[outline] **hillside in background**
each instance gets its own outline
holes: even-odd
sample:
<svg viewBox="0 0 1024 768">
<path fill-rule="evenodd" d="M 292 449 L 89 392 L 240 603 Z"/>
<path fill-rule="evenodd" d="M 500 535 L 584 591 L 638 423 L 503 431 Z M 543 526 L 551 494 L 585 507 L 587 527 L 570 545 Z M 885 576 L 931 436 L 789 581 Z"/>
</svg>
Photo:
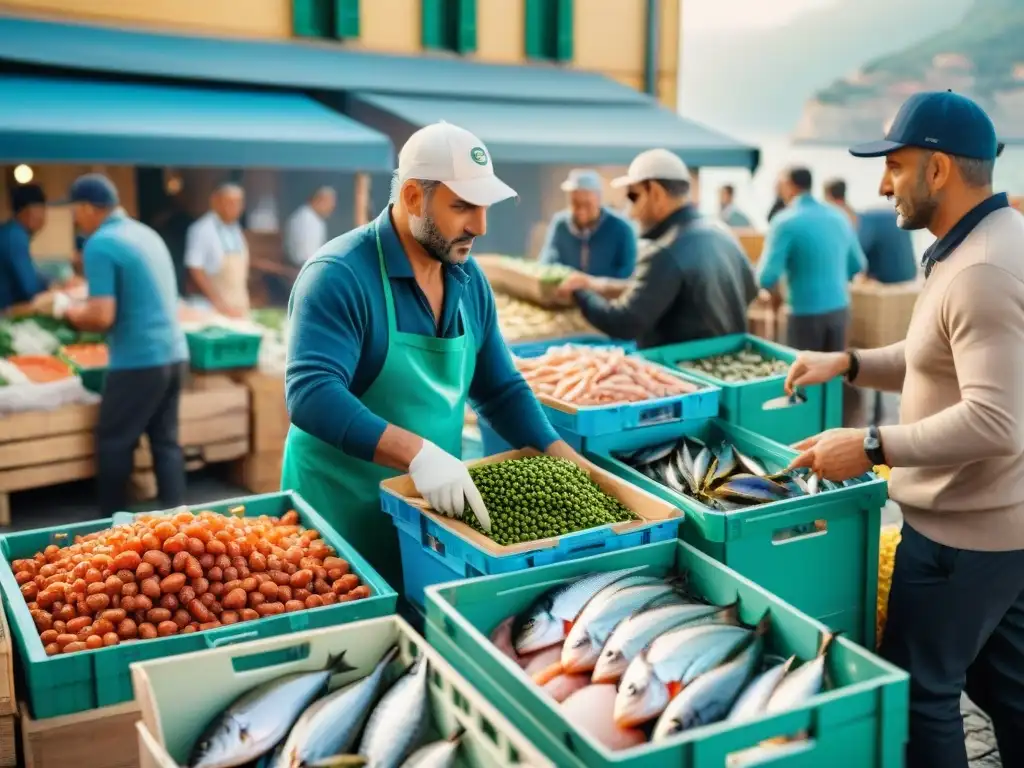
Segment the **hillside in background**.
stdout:
<svg viewBox="0 0 1024 768">
<path fill-rule="evenodd" d="M 993 117 L 1002 138 L 1012 142 L 1024 141 L 1024 0 L 974 0 L 962 18 L 945 29 L 895 53 L 864 61 L 868 61 L 820 91 L 805 105 L 794 138 L 802 141 L 853 142 L 877 137 L 884 123 L 891 118 L 909 94 L 923 90 L 953 90 L 971 96 L 984 106 Z"/>
<path fill-rule="evenodd" d="M 686 13 L 687 4 L 715 0 L 683 0 L 681 83 L 679 105 L 683 115 L 708 122 L 741 138 L 792 133 L 810 96 L 868 61 L 920 43 L 956 23 L 973 0 L 842 0 L 799 16 L 794 22 L 778 28 L 753 30 L 743 29 L 709 33 L 687 32 Z"/>
</svg>

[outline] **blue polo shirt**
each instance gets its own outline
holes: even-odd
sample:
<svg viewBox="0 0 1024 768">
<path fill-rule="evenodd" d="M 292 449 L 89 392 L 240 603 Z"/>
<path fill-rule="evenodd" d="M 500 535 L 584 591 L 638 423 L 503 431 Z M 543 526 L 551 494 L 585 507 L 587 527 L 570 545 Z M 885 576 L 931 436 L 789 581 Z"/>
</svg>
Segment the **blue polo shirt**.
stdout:
<svg viewBox="0 0 1024 768">
<path fill-rule="evenodd" d="M 28 231 L 18 220 L 12 219 L 0 226 L 0 311 L 5 310 L 13 305 L 28 302 L 47 288 L 47 283 L 37 271 L 31 257 L 30 248 L 30 236 Z"/>
<path fill-rule="evenodd" d="M 849 303 L 849 281 L 866 267 L 866 261 L 857 236 L 846 213 L 834 206 L 823 203 L 806 194 L 799 197 L 772 219 L 759 267 L 759 283 L 762 288 L 772 289 L 784 275 L 788 280 L 790 309 L 795 317 L 830 313 L 847 307 Z"/>
<path fill-rule="evenodd" d="M 116 300 L 116 318 L 107 336 L 111 370 L 150 368 L 180 362 L 188 358 L 187 343 L 177 317 L 177 285 L 172 258 L 161 237 L 151 228 L 129 217 L 122 211 L 114 211 L 84 243 L 83 264 L 90 297 L 110 297 Z"/>
<path fill-rule="evenodd" d="M 868 276 L 882 283 L 897 283 L 915 280 L 919 272 L 910 232 L 899 227 L 897 223 L 897 215 L 892 208 L 866 210 L 857 214 L 857 228 L 859 240 L 866 258 Z"/>
<path fill-rule="evenodd" d="M 365 407 L 359 399 L 382 370 L 389 344 L 385 302 L 373 225 L 367 225 L 328 242 L 301 270 L 289 300 L 290 333 L 286 383 L 287 406 L 293 425 L 354 457 L 370 461 L 388 423 Z M 461 302 L 476 344 L 476 370 L 468 395 L 474 406 L 507 442 L 516 447 L 530 446 L 542 450 L 559 439 L 525 381 L 515 368 L 498 326 L 496 310 L 490 285 L 472 258 L 463 265 L 445 265 L 443 310 L 438 325 L 425 295 L 419 287 L 386 208 L 378 218 L 380 237 L 395 307 L 396 325 L 400 332 L 454 339 L 464 333 L 458 310 Z"/>
<path fill-rule="evenodd" d="M 625 220 L 605 207 L 592 232 L 580 232 L 572 221 L 571 211 L 565 210 L 552 217 L 539 259 L 542 264 L 561 264 L 597 277 L 627 279 L 633 274 L 637 257 L 637 237 L 634 228 Z M 584 247 L 588 249 L 586 268 L 583 264 Z"/>
</svg>

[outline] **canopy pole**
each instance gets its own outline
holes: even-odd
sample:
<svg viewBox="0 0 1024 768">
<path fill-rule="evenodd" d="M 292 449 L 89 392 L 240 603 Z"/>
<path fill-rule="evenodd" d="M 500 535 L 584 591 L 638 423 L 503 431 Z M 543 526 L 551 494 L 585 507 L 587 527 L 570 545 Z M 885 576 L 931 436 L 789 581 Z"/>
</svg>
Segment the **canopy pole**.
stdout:
<svg viewBox="0 0 1024 768">
<path fill-rule="evenodd" d="M 370 212 L 370 196 L 371 182 L 370 175 L 365 172 L 356 172 L 354 182 L 354 214 L 353 219 L 357 227 L 365 225 L 369 222 Z"/>
</svg>

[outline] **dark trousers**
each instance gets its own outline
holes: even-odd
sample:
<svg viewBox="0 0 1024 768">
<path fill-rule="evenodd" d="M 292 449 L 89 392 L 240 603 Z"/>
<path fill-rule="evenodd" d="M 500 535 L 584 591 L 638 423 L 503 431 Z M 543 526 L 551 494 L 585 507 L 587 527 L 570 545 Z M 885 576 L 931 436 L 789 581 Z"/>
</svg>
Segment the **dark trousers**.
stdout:
<svg viewBox="0 0 1024 768">
<path fill-rule="evenodd" d="M 846 339 L 849 316 L 848 309 L 844 309 L 822 314 L 798 316 L 791 315 L 787 322 L 787 345 L 800 351 L 838 352 L 846 349 Z"/>
<path fill-rule="evenodd" d="M 897 551 L 881 655 L 910 673 L 910 726 L 906 768 L 964 768 L 968 766 L 960 704 L 962 690 L 991 717 L 1004 766 L 1024 766 L 1024 551 L 988 552 L 961 550 L 937 544 L 904 523 L 901 543 Z"/>
<path fill-rule="evenodd" d="M 133 468 L 133 454 L 142 434 L 148 436 L 158 488 L 159 501 L 166 509 L 184 504 L 185 493 L 185 468 L 183 454 L 178 441 L 180 395 L 188 363 L 175 364 L 141 369 L 109 371 L 104 385 L 96 434 L 97 450 L 97 480 L 100 511 L 104 517 L 128 508 L 128 484 Z"/>
</svg>

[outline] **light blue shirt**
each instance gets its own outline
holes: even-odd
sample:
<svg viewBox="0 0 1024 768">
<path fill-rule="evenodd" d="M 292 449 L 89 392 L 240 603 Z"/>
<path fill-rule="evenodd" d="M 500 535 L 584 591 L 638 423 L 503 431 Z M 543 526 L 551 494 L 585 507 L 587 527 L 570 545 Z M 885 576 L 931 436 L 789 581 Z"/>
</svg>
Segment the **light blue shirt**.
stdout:
<svg viewBox="0 0 1024 768">
<path fill-rule="evenodd" d="M 790 310 L 794 316 L 825 314 L 845 308 L 849 305 L 849 281 L 866 267 L 866 259 L 848 216 L 838 208 L 818 201 L 808 194 L 799 197 L 772 219 L 759 268 L 759 283 L 762 288 L 773 289 L 784 275 L 788 281 Z"/>
<path fill-rule="evenodd" d="M 90 297 L 110 297 L 116 300 L 116 313 L 114 323 L 107 336 L 111 370 L 150 368 L 180 362 L 188 358 L 187 343 L 177 317 L 177 284 L 172 258 L 162 238 L 152 229 L 119 210 L 111 214 L 94 234 L 86 240 L 83 252 L 83 264 Z"/>
<path fill-rule="evenodd" d="M 184 262 L 188 268 L 199 269 L 214 276 L 220 272 L 224 255 L 230 253 L 247 253 L 247 246 L 241 226 L 236 222 L 229 225 L 220 219 L 215 212 L 210 211 L 195 221 L 187 230 Z"/>
</svg>

